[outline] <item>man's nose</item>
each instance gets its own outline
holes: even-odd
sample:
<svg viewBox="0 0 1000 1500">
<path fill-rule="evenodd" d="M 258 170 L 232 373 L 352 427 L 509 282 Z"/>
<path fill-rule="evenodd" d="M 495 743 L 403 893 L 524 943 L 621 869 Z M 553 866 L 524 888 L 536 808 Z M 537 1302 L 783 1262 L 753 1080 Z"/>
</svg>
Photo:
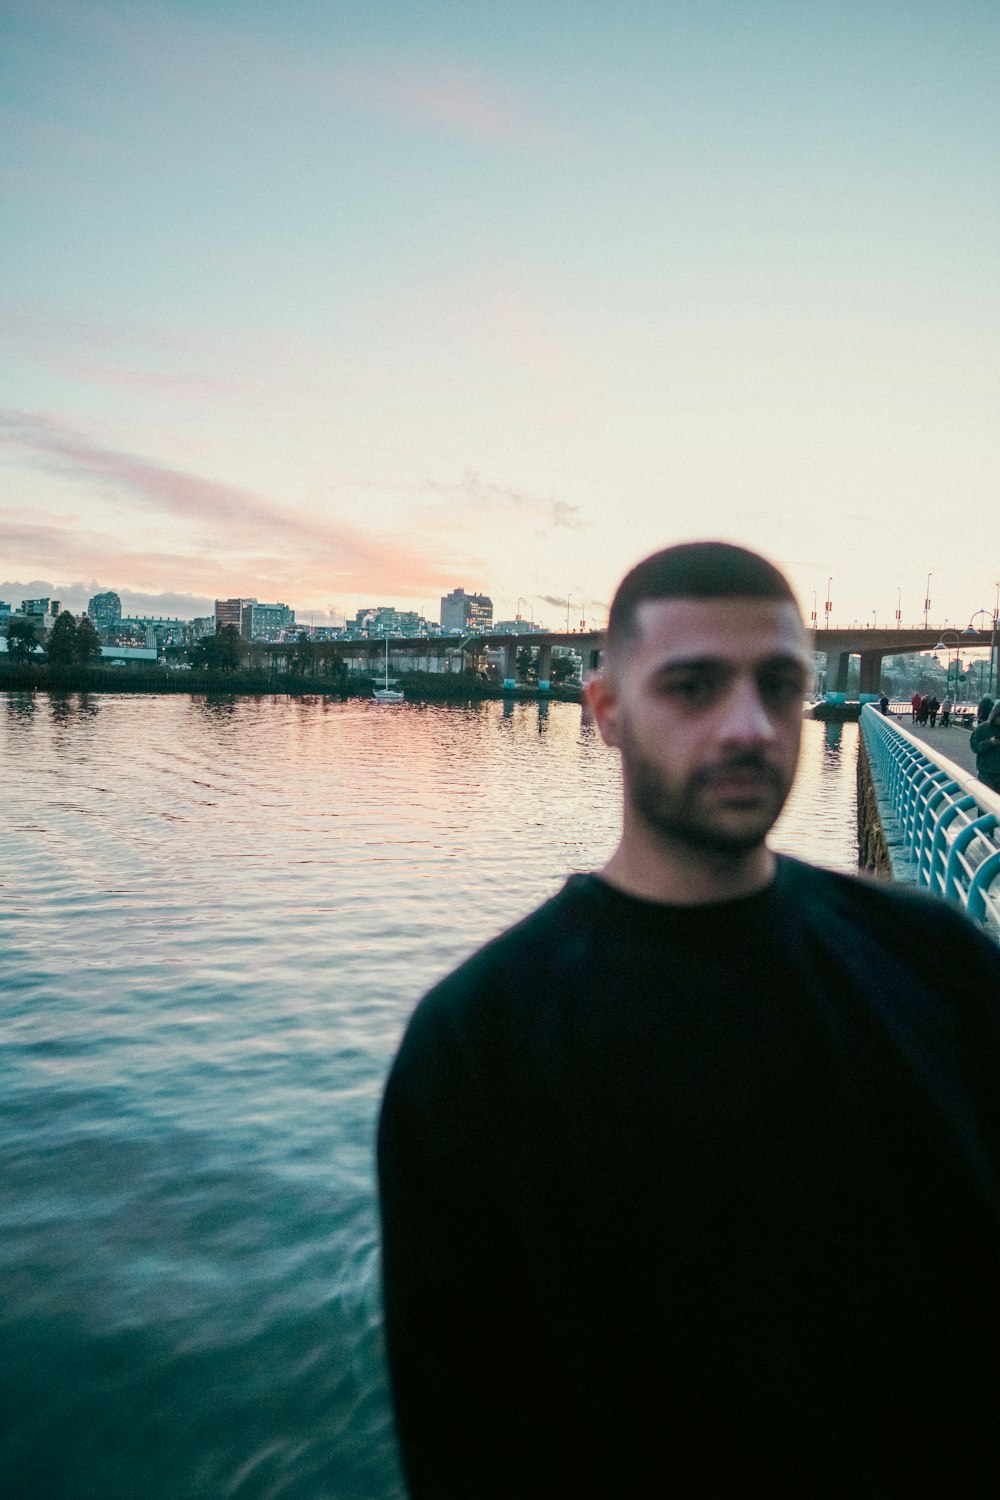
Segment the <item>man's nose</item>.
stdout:
<svg viewBox="0 0 1000 1500">
<path fill-rule="evenodd" d="M 743 743 L 760 743 L 774 737 L 773 719 L 764 702 L 758 685 L 754 679 L 741 679 L 734 681 L 727 706 L 726 722 L 723 727 L 724 737 Z"/>
</svg>

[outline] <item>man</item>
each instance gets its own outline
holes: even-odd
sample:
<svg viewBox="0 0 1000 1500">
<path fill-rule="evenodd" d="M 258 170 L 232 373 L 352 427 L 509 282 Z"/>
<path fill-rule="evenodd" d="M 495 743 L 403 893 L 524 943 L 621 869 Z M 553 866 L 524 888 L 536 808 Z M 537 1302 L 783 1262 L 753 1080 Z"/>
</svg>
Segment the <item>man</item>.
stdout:
<svg viewBox="0 0 1000 1500">
<path fill-rule="evenodd" d="M 972 732 L 970 738 L 970 746 L 976 756 L 976 773 L 978 778 L 993 791 L 1000 791 L 1000 702 L 991 708 L 984 722 L 980 723 Z"/>
<path fill-rule="evenodd" d="M 792 784 L 811 660 L 790 586 L 765 559 L 722 543 L 672 547 L 632 569 L 611 604 L 603 676 L 588 688 L 600 734 L 622 757 L 623 814 L 620 844 L 600 874 L 572 876 L 559 894 L 433 989 L 414 1014 L 387 1086 L 379 1134 L 387 1343 L 403 1461 L 414 1500 L 767 1495 L 806 1497 L 993 1493 L 1000 1474 L 1000 1213 L 996 1172 L 1000 1162 L 1000 952 L 946 904 L 776 857 L 765 841 Z"/>
</svg>

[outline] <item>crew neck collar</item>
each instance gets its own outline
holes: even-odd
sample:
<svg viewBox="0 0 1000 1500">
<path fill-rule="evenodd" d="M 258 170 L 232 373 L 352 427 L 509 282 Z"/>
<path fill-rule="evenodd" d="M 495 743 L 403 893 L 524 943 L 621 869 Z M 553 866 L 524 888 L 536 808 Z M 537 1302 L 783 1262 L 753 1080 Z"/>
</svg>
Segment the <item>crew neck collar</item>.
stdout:
<svg viewBox="0 0 1000 1500">
<path fill-rule="evenodd" d="M 617 905 L 620 909 L 662 918 L 667 915 L 697 918 L 701 914 L 708 914 L 714 919 L 724 912 L 731 916 L 765 907 L 771 900 L 783 883 L 789 861 L 786 856 L 777 854 L 774 873 L 768 884 L 749 894 L 722 898 L 706 902 L 690 903 L 659 901 L 628 892 L 610 882 L 597 872 L 581 873 L 570 877 L 568 885 L 580 889 L 584 889 L 607 905 Z"/>
</svg>

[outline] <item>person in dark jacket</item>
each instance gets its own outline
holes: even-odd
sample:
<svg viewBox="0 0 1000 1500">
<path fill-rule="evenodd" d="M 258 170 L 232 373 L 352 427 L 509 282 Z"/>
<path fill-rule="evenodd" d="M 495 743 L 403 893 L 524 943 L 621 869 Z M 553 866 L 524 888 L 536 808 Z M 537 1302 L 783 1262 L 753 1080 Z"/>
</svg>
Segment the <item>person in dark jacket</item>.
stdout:
<svg viewBox="0 0 1000 1500">
<path fill-rule="evenodd" d="M 945 901 L 777 856 L 766 842 L 793 780 L 811 657 L 789 583 L 764 558 L 721 543 L 692 543 L 659 552 L 626 575 L 611 605 L 603 673 L 587 690 L 600 735 L 622 762 L 620 842 L 600 872 L 573 875 L 547 903 L 436 984 L 412 1015 L 387 1083 L 378 1130 L 385 1330 L 397 1431 L 412 1500 L 644 1500 L 760 1494 L 777 1497 L 990 1495 L 1000 1490 L 1000 949 Z"/>
<path fill-rule="evenodd" d="M 970 747 L 976 755 L 977 776 L 986 786 L 995 791 L 1000 791 L 1000 701 L 991 710 L 987 719 L 973 730 L 970 737 Z"/>
</svg>

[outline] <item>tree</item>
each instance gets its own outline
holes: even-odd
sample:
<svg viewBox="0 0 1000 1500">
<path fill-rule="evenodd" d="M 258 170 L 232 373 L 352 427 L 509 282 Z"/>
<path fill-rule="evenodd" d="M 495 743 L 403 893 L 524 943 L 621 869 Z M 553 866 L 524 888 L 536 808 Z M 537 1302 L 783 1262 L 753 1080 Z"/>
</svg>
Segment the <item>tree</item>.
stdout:
<svg viewBox="0 0 1000 1500">
<path fill-rule="evenodd" d="M 529 671 L 533 664 L 534 654 L 532 648 L 527 646 L 521 646 L 516 653 L 516 672 L 522 682 L 527 682 Z"/>
<path fill-rule="evenodd" d="M 316 645 L 311 639 L 306 631 L 301 631 L 298 635 L 290 663 L 290 667 L 293 674 L 305 676 L 310 667 L 313 675 L 316 676 Z"/>
<path fill-rule="evenodd" d="M 37 643 L 37 637 L 34 624 L 29 618 L 17 617 L 9 620 L 6 630 L 9 656 L 16 660 L 26 660 L 31 656 Z"/>
<path fill-rule="evenodd" d="M 206 636 L 197 642 L 192 653 L 195 666 L 226 672 L 233 672 L 239 667 L 244 648 L 242 639 L 237 628 L 232 625 L 226 625 L 217 629 L 215 636 Z"/>
<path fill-rule="evenodd" d="M 562 685 L 568 678 L 575 676 L 576 664 L 575 659 L 568 654 L 553 658 L 551 669 L 551 682 Z"/>
<path fill-rule="evenodd" d="M 46 658 L 52 668 L 61 670 L 72 666 L 76 659 L 77 621 L 69 610 L 62 610 L 58 616 L 46 643 Z"/>
<path fill-rule="evenodd" d="M 89 616 L 83 616 L 76 626 L 75 659 L 77 663 L 84 667 L 88 666 L 91 662 L 99 660 L 101 656 L 101 642 L 97 629 Z"/>
</svg>

